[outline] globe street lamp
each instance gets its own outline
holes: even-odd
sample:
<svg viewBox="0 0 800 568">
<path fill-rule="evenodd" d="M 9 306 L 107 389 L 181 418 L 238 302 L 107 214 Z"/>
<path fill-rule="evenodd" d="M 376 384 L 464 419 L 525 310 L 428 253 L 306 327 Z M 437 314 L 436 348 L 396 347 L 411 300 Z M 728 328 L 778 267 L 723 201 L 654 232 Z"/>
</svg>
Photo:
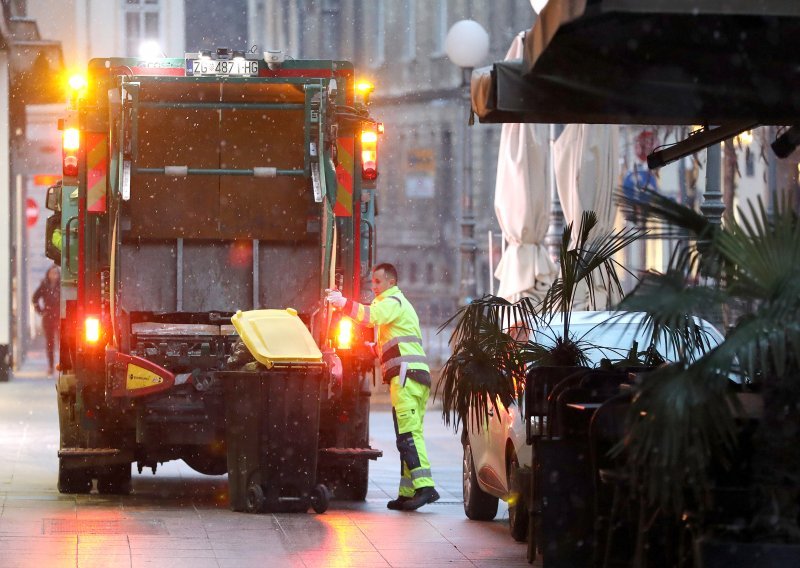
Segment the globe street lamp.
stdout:
<svg viewBox="0 0 800 568">
<path fill-rule="evenodd" d="M 477 242 L 475 238 L 475 223 L 473 203 L 472 162 L 472 150 L 471 131 L 465 119 L 462 139 L 461 214 L 461 225 L 460 248 L 461 256 L 459 301 L 462 305 L 474 299 L 476 294 L 476 260 Z M 484 61 L 489 52 L 489 36 L 485 29 L 478 23 L 472 20 L 461 20 L 453 25 L 448 31 L 445 42 L 445 51 L 448 59 L 462 69 L 462 91 L 466 102 L 470 105 L 470 79 L 473 68 Z"/>
</svg>

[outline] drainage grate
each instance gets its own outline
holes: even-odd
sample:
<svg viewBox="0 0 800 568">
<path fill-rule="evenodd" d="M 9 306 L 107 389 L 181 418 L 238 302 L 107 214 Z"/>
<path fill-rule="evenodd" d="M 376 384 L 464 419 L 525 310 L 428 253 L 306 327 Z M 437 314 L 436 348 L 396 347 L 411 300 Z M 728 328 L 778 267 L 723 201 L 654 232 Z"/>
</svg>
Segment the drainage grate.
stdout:
<svg viewBox="0 0 800 568">
<path fill-rule="evenodd" d="M 131 534 L 140 535 L 165 535 L 169 534 L 162 520 L 148 520 L 140 521 L 128 519 L 124 520 L 63 519 L 43 519 L 42 534 L 47 535 L 79 534 L 98 535 L 127 535 Z"/>
</svg>

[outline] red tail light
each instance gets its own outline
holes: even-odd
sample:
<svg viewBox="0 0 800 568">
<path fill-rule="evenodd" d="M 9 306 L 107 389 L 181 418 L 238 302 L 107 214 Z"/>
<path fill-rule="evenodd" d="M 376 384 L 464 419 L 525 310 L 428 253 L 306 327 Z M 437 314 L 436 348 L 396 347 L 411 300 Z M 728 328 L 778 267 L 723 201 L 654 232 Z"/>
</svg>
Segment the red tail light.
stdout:
<svg viewBox="0 0 800 568">
<path fill-rule="evenodd" d="M 66 177 L 76 177 L 78 174 L 78 151 L 80 147 L 80 131 L 76 128 L 67 128 L 63 133 L 62 141 L 63 155 L 63 175 Z"/>
<path fill-rule="evenodd" d="M 101 330 L 99 318 L 92 316 L 88 316 L 85 321 L 85 341 L 90 344 L 96 344 L 100 340 Z"/>
<path fill-rule="evenodd" d="M 362 179 L 368 181 L 373 181 L 377 179 L 378 175 L 378 157 L 377 148 L 378 136 L 377 125 L 376 124 L 365 125 L 362 131 L 361 136 Z"/>
</svg>

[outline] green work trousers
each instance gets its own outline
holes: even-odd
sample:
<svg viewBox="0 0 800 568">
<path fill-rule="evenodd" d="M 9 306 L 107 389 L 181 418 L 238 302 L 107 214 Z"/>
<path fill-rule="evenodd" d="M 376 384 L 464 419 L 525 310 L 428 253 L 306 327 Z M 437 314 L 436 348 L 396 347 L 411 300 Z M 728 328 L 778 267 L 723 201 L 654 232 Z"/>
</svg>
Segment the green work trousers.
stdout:
<svg viewBox="0 0 800 568">
<path fill-rule="evenodd" d="M 400 496 L 410 497 L 414 495 L 415 490 L 424 487 L 433 487 L 434 483 L 426 450 L 423 434 L 423 422 L 427 403 L 430 393 L 430 387 L 421 384 L 409 379 L 405 380 L 405 385 L 401 385 L 399 377 L 394 377 L 390 383 L 390 393 L 397 444 L 401 460 L 401 475 L 399 491 Z"/>
</svg>

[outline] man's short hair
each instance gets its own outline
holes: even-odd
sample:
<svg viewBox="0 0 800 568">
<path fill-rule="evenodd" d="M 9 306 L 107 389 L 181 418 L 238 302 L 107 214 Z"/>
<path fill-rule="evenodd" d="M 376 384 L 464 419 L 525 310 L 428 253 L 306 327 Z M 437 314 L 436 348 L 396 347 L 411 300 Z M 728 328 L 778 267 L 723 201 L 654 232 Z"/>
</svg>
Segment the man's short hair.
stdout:
<svg viewBox="0 0 800 568">
<path fill-rule="evenodd" d="M 393 264 L 387 263 L 381 263 L 373 267 L 372 271 L 383 270 L 388 279 L 393 279 L 396 283 L 398 280 L 398 275 L 397 270 Z"/>
</svg>

